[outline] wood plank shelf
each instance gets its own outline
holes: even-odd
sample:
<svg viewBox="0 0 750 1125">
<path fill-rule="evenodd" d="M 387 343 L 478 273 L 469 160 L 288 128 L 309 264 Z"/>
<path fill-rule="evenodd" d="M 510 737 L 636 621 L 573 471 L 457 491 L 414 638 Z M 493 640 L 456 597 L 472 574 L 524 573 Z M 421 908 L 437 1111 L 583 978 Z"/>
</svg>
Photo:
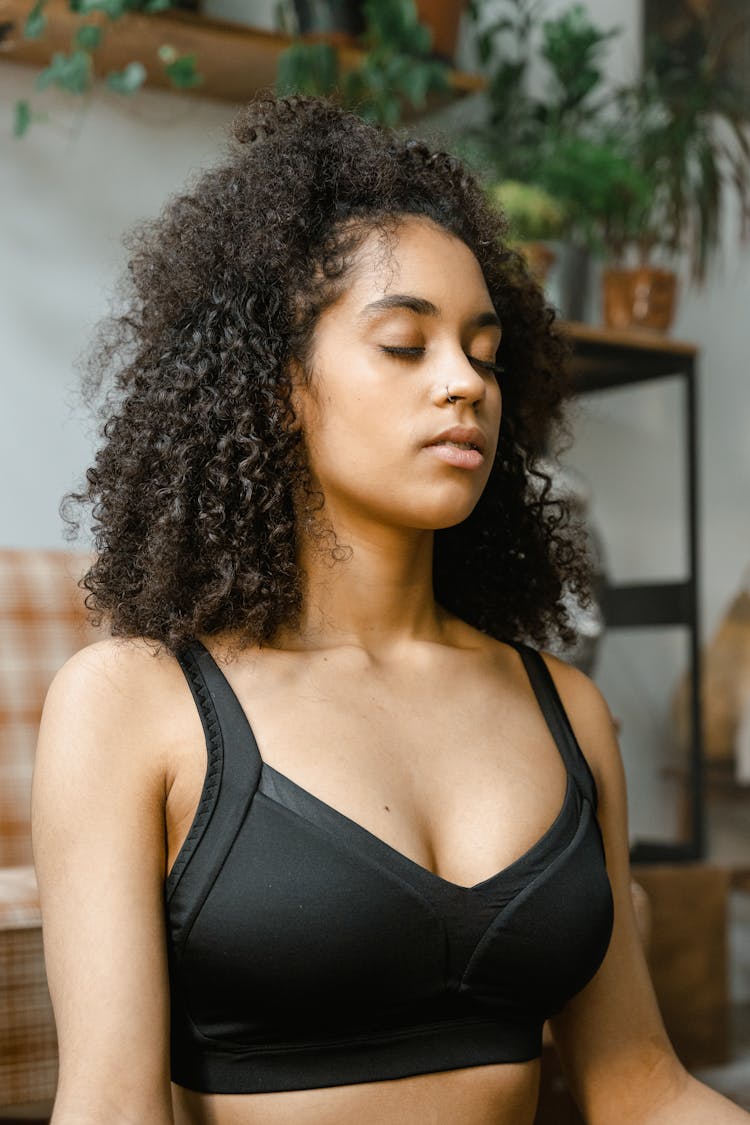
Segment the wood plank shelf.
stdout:
<svg viewBox="0 0 750 1125">
<path fill-rule="evenodd" d="M 113 25 L 102 13 L 92 12 L 85 21 L 105 27 L 104 39 L 96 51 L 98 73 L 122 68 L 135 59 L 141 60 L 148 72 L 147 86 L 173 89 L 157 56 L 159 46 L 170 43 L 180 54 L 193 52 L 204 81 L 200 86 L 179 92 L 238 103 L 245 102 L 259 91 L 274 87 L 278 57 L 293 41 L 290 36 L 181 11 L 175 10 L 151 15 L 127 12 Z M 0 0 L 0 24 L 4 31 L 0 51 L 0 59 L 32 65 L 40 69 L 48 64 L 54 51 L 69 51 L 76 30 L 84 20 L 69 10 L 65 0 L 49 0 L 44 10 L 47 21 L 45 32 L 37 39 L 24 39 L 23 27 L 32 5 L 29 0 Z M 462 95 L 477 92 L 485 87 L 485 81 L 480 75 L 451 70 L 449 93 L 429 100 L 430 109 Z M 355 47 L 339 46 L 341 69 L 348 70 L 356 66 L 363 53 Z"/>
</svg>

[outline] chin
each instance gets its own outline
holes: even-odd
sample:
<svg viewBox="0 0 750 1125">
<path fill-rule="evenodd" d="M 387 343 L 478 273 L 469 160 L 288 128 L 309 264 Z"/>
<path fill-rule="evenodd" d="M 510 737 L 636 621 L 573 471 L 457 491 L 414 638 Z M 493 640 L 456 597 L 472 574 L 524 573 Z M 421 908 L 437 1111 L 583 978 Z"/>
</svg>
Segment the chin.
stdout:
<svg viewBox="0 0 750 1125">
<path fill-rule="evenodd" d="M 460 503 L 425 504 L 416 515 L 411 525 L 426 530 L 442 530 L 456 526 L 468 518 L 478 503 L 479 497 L 477 496 Z"/>
</svg>

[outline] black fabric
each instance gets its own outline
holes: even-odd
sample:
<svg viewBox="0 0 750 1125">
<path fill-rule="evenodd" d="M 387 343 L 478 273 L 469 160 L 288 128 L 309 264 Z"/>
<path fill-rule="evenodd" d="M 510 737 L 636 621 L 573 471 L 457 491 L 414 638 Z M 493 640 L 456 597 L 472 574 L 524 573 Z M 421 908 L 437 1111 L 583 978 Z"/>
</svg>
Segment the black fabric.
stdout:
<svg viewBox="0 0 750 1125">
<path fill-rule="evenodd" d="M 568 772 L 567 792 L 557 818 L 540 839 L 514 863 L 472 887 L 463 887 L 435 875 L 262 761 L 252 730 L 230 685 L 208 651 L 196 640 L 179 657 L 201 715 L 209 754 L 206 780 L 194 822 L 166 883 L 166 899 L 171 1005 L 172 1080 L 203 1092 L 236 1093 L 302 1089 L 381 1080 L 483 1064 L 525 1061 L 540 1055 L 542 1023 L 590 980 L 606 953 L 612 929 L 612 899 L 596 815 L 596 787 L 544 661 L 535 649 L 514 641 Z"/>
</svg>

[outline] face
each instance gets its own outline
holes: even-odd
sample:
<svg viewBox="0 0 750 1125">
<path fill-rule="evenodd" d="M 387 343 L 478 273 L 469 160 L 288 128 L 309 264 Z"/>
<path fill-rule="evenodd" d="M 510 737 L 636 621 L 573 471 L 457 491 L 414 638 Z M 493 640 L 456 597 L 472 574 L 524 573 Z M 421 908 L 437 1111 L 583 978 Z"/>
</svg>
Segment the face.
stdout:
<svg viewBox="0 0 750 1125">
<path fill-rule="evenodd" d="M 327 514 L 337 528 L 362 520 L 414 529 L 436 529 L 454 525 L 469 516 L 487 482 L 496 450 L 501 414 L 501 394 L 495 360 L 502 332 L 478 262 L 465 244 L 428 220 L 406 218 L 384 251 L 383 236 L 374 231 L 360 247 L 343 295 L 321 315 L 313 337 L 309 385 L 296 388 L 295 407 L 306 438 L 309 464 L 314 480 L 325 496 Z"/>
</svg>

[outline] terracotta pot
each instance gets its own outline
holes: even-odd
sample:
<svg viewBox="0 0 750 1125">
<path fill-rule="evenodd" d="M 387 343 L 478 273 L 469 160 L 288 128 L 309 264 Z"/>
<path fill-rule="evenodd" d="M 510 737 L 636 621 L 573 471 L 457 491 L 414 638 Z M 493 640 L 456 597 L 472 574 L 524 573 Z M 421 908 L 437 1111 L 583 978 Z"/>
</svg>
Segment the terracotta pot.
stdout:
<svg viewBox="0 0 750 1125">
<path fill-rule="evenodd" d="M 456 51 L 461 14 L 466 5 L 466 0 L 415 0 L 419 20 L 432 29 L 432 53 L 446 62 L 452 62 Z"/>
<path fill-rule="evenodd" d="M 653 267 L 639 267 L 630 269 L 618 268 L 606 268 L 602 275 L 604 325 L 608 327 L 623 329 L 642 329 L 665 332 L 669 329 L 674 316 L 676 289 L 676 275 L 671 271 Z"/>
</svg>

